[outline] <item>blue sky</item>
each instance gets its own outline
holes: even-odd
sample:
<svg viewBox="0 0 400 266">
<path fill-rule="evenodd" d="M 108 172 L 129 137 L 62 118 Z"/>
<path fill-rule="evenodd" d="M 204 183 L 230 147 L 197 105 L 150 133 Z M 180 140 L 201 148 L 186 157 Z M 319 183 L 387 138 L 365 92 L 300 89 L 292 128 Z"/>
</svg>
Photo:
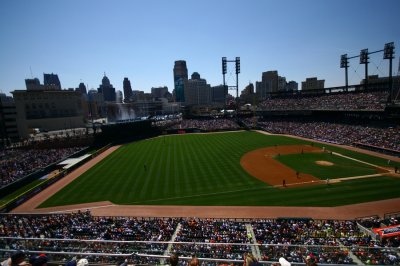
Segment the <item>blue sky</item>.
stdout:
<svg viewBox="0 0 400 266">
<path fill-rule="evenodd" d="M 325 87 L 344 85 L 344 70 L 339 68 L 340 55 L 346 53 L 350 56 L 358 55 L 361 49 L 368 48 L 370 52 L 383 49 L 385 43 L 394 41 L 396 54 L 393 73 L 397 73 L 400 50 L 400 0 L 282 0 L 278 1 L 258 0 L 125 0 L 106 1 L 102 0 L 1 0 L 0 7 L 0 91 L 7 93 L 16 89 L 25 89 L 24 78 L 31 78 L 31 73 L 43 83 L 43 73 L 58 73 L 63 88 L 77 87 L 82 80 L 90 89 L 99 87 L 104 71 L 115 88 L 122 90 L 123 77 L 129 77 L 134 90 L 150 91 L 151 87 L 168 86 L 170 93 L 173 88 L 173 66 L 175 60 L 186 60 L 190 76 L 195 70 L 213 86 L 222 84 L 221 59 L 224 55 L 232 60 L 237 56 L 241 57 L 241 73 L 239 77 L 239 91 L 249 83 L 261 80 L 262 71 L 278 70 L 279 75 L 298 82 L 299 86 L 308 76 L 326 80 Z M 371 56 L 369 74 L 388 75 L 388 61 L 382 59 L 382 52 Z M 364 66 L 359 64 L 358 58 L 350 61 L 349 84 L 359 83 L 364 74 Z M 228 84 L 235 84 L 233 64 L 228 64 Z"/>
</svg>

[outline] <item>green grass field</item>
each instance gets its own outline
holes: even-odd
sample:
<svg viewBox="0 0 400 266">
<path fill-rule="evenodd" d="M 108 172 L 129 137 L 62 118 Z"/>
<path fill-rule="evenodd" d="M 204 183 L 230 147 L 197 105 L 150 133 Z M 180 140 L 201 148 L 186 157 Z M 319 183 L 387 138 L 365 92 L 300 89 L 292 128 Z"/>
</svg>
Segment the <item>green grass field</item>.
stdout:
<svg viewBox="0 0 400 266">
<path fill-rule="evenodd" d="M 400 197 L 400 179 L 386 176 L 347 181 L 328 185 L 319 185 L 281 189 L 272 187 L 247 174 L 240 165 L 240 158 L 246 153 L 252 150 L 273 145 L 286 145 L 309 144 L 310 142 L 282 136 L 269 136 L 254 132 L 245 131 L 228 133 L 174 135 L 145 140 L 124 145 L 101 162 L 54 195 L 39 207 L 44 207 L 102 201 L 108 200 L 116 204 L 167 205 L 275 206 L 333 206 Z M 374 173 L 374 169 L 348 159 L 336 158 L 341 177 Z M 327 149 L 358 159 L 379 165 L 385 165 L 387 160 L 324 145 Z M 298 159 L 298 155 L 286 155 L 279 159 L 292 168 L 305 167 L 307 163 Z M 339 170 L 321 172 L 314 164 L 310 171 L 321 179 L 339 177 Z"/>
<path fill-rule="evenodd" d="M 305 173 L 310 174 L 320 179 L 324 179 L 328 178 L 333 179 L 346 177 L 361 176 L 366 175 L 377 174 L 378 172 L 376 169 L 369 165 L 347 159 L 336 155 L 332 155 L 328 153 L 307 153 L 303 154 L 296 154 L 282 155 L 275 158 L 277 160 L 295 170 L 301 173 Z M 333 166 L 327 166 L 319 165 L 314 162 L 319 160 L 333 163 Z"/>
</svg>

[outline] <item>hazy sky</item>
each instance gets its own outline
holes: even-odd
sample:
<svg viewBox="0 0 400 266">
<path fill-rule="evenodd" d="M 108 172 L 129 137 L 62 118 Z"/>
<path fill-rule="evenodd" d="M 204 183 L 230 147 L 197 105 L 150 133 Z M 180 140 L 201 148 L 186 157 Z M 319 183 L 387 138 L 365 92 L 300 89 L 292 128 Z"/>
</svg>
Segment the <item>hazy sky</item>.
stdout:
<svg viewBox="0 0 400 266">
<path fill-rule="evenodd" d="M 241 73 L 239 77 L 239 91 L 250 82 L 260 81 L 262 71 L 275 70 L 288 81 L 294 80 L 301 84 L 308 76 L 326 80 L 325 87 L 344 85 L 344 70 L 339 68 L 340 54 L 359 55 L 361 49 L 367 48 L 371 51 L 381 50 L 387 42 L 395 42 L 395 59 L 393 72 L 397 73 L 400 50 L 400 0 L 278 0 L 274 1 L 262 0 L 108 0 L 0 0 L 0 91 L 7 93 L 16 89 L 25 89 L 24 78 L 38 77 L 43 83 L 43 73 L 58 73 L 63 88 L 77 87 L 82 80 L 90 89 L 99 87 L 104 71 L 116 89 L 122 90 L 123 77 L 128 77 L 134 90 L 150 91 L 151 87 L 168 86 L 170 93 L 173 89 L 173 66 L 175 60 L 186 60 L 190 76 L 195 70 L 213 86 L 222 84 L 221 57 L 233 59 L 238 55 L 241 59 Z M 388 61 L 382 59 L 382 53 L 371 55 L 369 74 L 388 75 Z M 350 60 L 349 84 L 359 83 L 364 76 L 364 67 L 357 59 Z M 228 85 L 235 85 L 234 72 L 234 64 L 228 64 Z"/>
</svg>

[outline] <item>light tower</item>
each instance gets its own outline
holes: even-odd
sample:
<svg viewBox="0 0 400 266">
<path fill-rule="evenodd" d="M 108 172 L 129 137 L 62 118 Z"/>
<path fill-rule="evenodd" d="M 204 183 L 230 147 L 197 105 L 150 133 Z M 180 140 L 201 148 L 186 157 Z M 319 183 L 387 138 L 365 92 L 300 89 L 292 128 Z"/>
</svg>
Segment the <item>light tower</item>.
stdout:
<svg viewBox="0 0 400 266">
<path fill-rule="evenodd" d="M 348 73 L 349 61 L 347 60 L 359 57 L 360 59 L 360 64 L 365 64 L 365 80 L 364 89 L 368 89 L 368 71 L 369 55 L 381 52 L 384 52 L 383 59 L 389 59 L 389 80 L 390 98 L 389 96 L 388 101 L 392 100 L 393 91 L 392 68 L 392 61 L 394 58 L 394 42 L 390 42 L 385 44 L 384 49 L 371 52 L 368 51 L 368 49 L 363 49 L 361 50 L 359 55 L 350 57 L 349 58 L 347 54 L 341 55 L 340 66 L 340 68 L 345 68 L 346 88 L 346 92 L 348 89 Z M 399 67 L 399 73 L 400 71 L 400 65 Z"/>
<path fill-rule="evenodd" d="M 227 60 L 227 58 L 226 57 L 222 57 L 222 65 L 223 83 L 225 89 L 227 87 L 228 90 L 233 89 L 231 90 L 236 89 L 236 103 L 238 100 L 238 96 L 239 98 L 238 91 L 238 76 L 240 72 L 240 57 L 236 57 L 235 60 Z M 227 65 L 228 61 L 230 63 L 235 63 L 236 84 L 235 86 L 230 86 L 226 84 L 226 81 L 225 76 L 227 73 Z M 226 91 L 225 102 L 226 103 L 227 92 Z"/>
<path fill-rule="evenodd" d="M 348 90 L 348 67 L 349 67 L 348 63 L 348 59 L 347 54 L 345 54 L 341 56 L 340 64 L 340 68 L 345 68 L 345 85 L 346 83 L 345 87 L 346 93 Z"/>
<path fill-rule="evenodd" d="M 389 88 L 390 94 L 388 100 L 388 102 L 392 102 L 393 91 L 393 87 L 392 70 L 392 61 L 394 58 L 394 43 L 392 42 L 390 43 L 386 43 L 384 47 L 384 54 L 383 59 L 389 59 Z"/>
<path fill-rule="evenodd" d="M 368 58 L 369 60 L 368 53 L 368 49 L 362 49 L 360 52 L 360 64 L 364 64 L 365 66 L 365 91 L 368 87 L 368 62 L 369 64 Z"/>
</svg>

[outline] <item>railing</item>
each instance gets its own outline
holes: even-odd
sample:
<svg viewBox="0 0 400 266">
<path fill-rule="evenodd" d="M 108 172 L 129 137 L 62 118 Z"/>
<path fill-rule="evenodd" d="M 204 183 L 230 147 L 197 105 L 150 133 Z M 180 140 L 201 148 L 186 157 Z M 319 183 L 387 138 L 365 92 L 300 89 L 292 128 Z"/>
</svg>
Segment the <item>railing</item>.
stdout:
<svg viewBox="0 0 400 266">
<path fill-rule="evenodd" d="M 294 265 L 304 265 L 304 258 L 312 253 L 319 261 L 318 265 L 369 264 L 390 264 L 390 254 L 397 256 L 400 251 L 399 247 L 386 247 L 348 246 L 339 243 L 328 245 L 306 245 L 284 244 L 240 243 L 218 243 L 196 242 L 154 241 L 126 241 L 104 240 L 66 239 L 42 238 L 24 238 L 0 237 L 0 258 L 6 258 L 16 251 L 14 247 L 18 246 L 29 255 L 45 253 L 51 262 L 56 262 L 69 260 L 75 256 L 79 258 L 87 258 L 91 264 L 103 264 L 117 263 L 124 259 L 128 259 L 130 263 L 139 264 L 163 264 L 172 253 L 178 254 L 181 261 L 186 261 L 195 256 L 202 262 L 206 262 L 207 265 L 217 265 L 224 263 L 242 264 L 244 252 L 251 252 L 251 247 L 259 249 L 261 256 L 258 261 L 263 264 L 269 264 L 276 263 L 280 257 L 284 257 Z M 170 245 L 169 251 L 166 249 Z"/>
</svg>

